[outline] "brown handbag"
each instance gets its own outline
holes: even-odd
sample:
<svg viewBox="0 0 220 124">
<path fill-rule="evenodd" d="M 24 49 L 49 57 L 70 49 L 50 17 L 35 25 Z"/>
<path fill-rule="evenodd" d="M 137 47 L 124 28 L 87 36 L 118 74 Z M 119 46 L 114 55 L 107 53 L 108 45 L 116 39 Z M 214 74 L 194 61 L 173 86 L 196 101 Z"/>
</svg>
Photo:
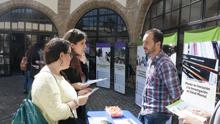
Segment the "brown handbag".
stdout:
<svg viewBox="0 0 220 124">
<path fill-rule="evenodd" d="M 20 63 L 20 70 L 25 71 L 27 70 L 28 58 L 25 56 L 23 56 Z"/>
</svg>

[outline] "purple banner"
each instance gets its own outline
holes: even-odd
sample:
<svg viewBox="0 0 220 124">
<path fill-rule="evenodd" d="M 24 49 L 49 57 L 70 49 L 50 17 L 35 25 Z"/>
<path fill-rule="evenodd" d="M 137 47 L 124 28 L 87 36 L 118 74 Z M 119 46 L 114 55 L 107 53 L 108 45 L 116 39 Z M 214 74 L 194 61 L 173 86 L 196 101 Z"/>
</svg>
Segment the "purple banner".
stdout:
<svg viewBox="0 0 220 124">
<path fill-rule="evenodd" d="M 96 43 L 96 47 L 111 47 L 111 44 L 109 43 Z"/>
</svg>

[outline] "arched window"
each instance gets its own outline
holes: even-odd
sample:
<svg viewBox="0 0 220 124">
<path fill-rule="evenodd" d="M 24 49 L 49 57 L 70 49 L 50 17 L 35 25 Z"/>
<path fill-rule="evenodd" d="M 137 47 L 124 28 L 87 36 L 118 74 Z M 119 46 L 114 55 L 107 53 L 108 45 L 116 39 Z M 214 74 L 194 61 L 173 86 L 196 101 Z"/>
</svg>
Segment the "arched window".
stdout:
<svg viewBox="0 0 220 124">
<path fill-rule="evenodd" d="M 48 40 L 58 34 L 56 28 L 52 22 L 47 16 L 36 10 L 29 8 L 17 8 L 7 12 L 2 15 L 0 15 L 0 65 L 0 75 L 8 75 L 12 73 L 13 72 L 20 72 L 19 68 L 19 64 L 22 57 L 27 49 L 35 43 L 44 40 Z"/>
<path fill-rule="evenodd" d="M 111 71 L 112 75 L 114 70 L 113 67 L 115 54 L 114 45 L 117 42 L 122 42 L 126 44 L 128 43 L 129 39 L 127 28 L 125 23 L 121 17 L 114 11 L 110 9 L 106 8 L 98 8 L 92 10 L 88 12 L 83 16 L 82 17 L 76 25 L 76 28 L 80 29 L 86 32 L 88 36 L 88 46 L 90 50 L 90 57 L 89 55 L 90 63 L 90 73 L 90 77 L 94 78 L 96 73 L 95 59 L 96 44 L 99 43 L 110 43 L 111 45 Z M 126 49 L 126 60 L 128 57 L 128 49 Z M 110 80 L 113 80 L 112 76 Z"/>
<path fill-rule="evenodd" d="M 128 35 L 127 28 L 123 20 L 117 13 L 110 9 L 104 8 L 99 8 L 90 11 L 83 16 L 76 25 L 76 28 L 80 29 L 84 31 L 88 34 L 89 40 L 99 42 L 113 42 L 118 41 L 116 40 L 120 38 L 124 39 L 125 42 L 128 42 Z"/>
</svg>

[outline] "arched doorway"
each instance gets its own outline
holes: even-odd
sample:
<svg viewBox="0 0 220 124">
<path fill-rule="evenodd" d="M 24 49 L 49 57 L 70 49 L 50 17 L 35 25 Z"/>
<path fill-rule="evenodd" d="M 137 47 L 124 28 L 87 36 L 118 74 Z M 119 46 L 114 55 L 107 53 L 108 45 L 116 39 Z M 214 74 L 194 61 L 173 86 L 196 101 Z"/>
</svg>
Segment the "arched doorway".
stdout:
<svg viewBox="0 0 220 124">
<path fill-rule="evenodd" d="M 96 46 L 98 43 L 103 44 L 101 43 L 106 43 L 110 44 L 110 53 L 111 59 L 110 64 L 111 82 L 114 82 L 114 66 L 115 58 L 118 58 L 115 52 L 118 51 L 114 46 L 117 42 L 124 44 L 125 50 L 126 51 L 124 56 L 125 58 L 125 65 L 129 64 L 128 63 L 128 51 L 127 46 L 129 39 L 129 37 L 126 25 L 121 16 L 119 15 L 113 10 L 106 8 L 99 8 L 88 11 L 83 17 L 82 15 L 81 19 L 78 22 L 75 27 L 82 30 L 86 32 L 88 36 L 88 40 L 89 54 L 90 65 L 89 67 L 90 73 L 89 71 L 90 77 L 91 78 L 95 78 L 96 76 L 96 50 Z"/>
<path fill-rule="evenodd" d="M 0 75 L 7 75 L 20 73 L 19 64 L 21 60 L 22 57 L 27 49 L 35 43 L 44 40 L 48 40 L 58 34 L 56 28 L 52 22 L 47 16 L 36 10 L 29 8 L 17 8 L 7 12 L 0 16 L 0 39 L 1 37 L 0 44 Z"/>
</svg>

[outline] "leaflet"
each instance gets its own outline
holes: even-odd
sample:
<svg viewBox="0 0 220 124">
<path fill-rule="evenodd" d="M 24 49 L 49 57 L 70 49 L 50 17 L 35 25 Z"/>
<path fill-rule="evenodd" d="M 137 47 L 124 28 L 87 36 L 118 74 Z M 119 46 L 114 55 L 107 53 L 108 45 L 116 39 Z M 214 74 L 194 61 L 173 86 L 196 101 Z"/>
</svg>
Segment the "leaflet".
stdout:
<svg viewBox="0 0 220 124">
<path fill-rule="evenodd" d="M 94 83 L 95 83 L 106 80 L 109 78 L 103 78 L 101 79 L 89 80 L 84 84 L 90 85 Z"/>
<path fill-rule="evenodd" d="M 88 96 L 89 96 L 93 93 L 99 89 L 100 88 L 95 87 L 97 88 L 91 89 L 93 90 L 85 95 Z"/>
<path fill-rule="evenodd" d="M 114 124 L 137 124 L 134 120 L 125 118 L 121 119 L 113 120 Z"/>
<path fill-rule="evenodd" d="M 167 109 L 178 116 L 182 116 L 185 115 L 190 116 L 199 120 L 202 122 L 204 122 L 208 119 L 204 117 L 196 114 L 192 111 L 196 109 L 196 108 L 189 105 L 182 100 L 179 100 L 175 102 L 174 103 L 167 106 L 166 107 Z"/>
<path fill-rule="evenodd" d="M 90 117 L 88 118 L 89 124 L 108 124 L 109 122 L 106 117 Z"/>
</svg>

